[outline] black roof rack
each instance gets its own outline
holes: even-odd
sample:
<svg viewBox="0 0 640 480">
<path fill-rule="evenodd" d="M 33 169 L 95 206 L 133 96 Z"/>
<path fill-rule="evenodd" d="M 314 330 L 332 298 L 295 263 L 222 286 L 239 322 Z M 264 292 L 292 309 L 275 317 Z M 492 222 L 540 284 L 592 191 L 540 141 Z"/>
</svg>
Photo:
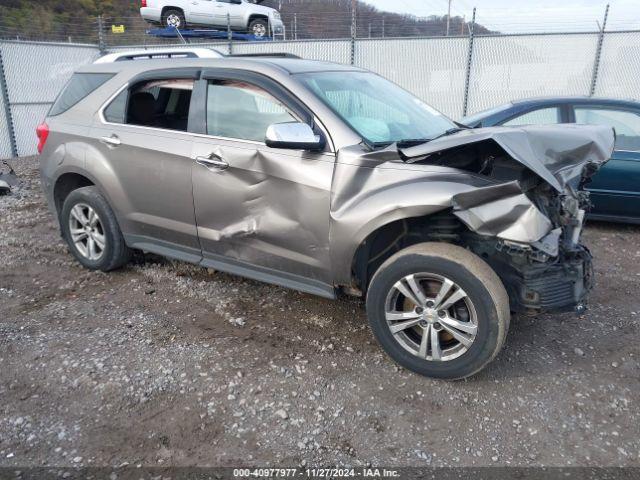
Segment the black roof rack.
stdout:
<svg viewBox="0 0 640 480">
<path fill-rule="evenodd" d="M 229 57 L 271 57 L 284 58 L 299 59 L 303 58 L 290 53 L 280 52 L 274 52 L 272 53 L 254 53 L 236 54 L 226 55 Z"/>
</svg>

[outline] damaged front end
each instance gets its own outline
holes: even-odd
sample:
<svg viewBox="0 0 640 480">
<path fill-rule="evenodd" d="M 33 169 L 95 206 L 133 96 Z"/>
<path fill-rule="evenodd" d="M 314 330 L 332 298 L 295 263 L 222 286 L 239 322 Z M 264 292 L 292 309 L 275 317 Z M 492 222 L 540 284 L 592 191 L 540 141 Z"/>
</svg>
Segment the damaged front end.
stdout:
<svg viewBox="0 0 640 480">
<path fill-rule="evenodd" d="M 536 313 L 540 311 L 582 309 L 585 297 L 593 285 L 592 258 L 588 249 L 580 243 L 585 213 L 590 205 L 587 191 L 583 191 L 583 185 L 611 156 L 615 139 L 613 130 L 603 127 L 569 126 L 544 126 L 546 127 L 497 128 L 466 131 L 449 138 L 400 150 L 403 160 L 408 163 L 454 167 L 491 180 L 491 184 L 451 195 L 451 212 L 469 229 L 460 236 L 460 243 L 484 259 L 499 275 L 508 291 L 512 311 Z"/>
</svg>

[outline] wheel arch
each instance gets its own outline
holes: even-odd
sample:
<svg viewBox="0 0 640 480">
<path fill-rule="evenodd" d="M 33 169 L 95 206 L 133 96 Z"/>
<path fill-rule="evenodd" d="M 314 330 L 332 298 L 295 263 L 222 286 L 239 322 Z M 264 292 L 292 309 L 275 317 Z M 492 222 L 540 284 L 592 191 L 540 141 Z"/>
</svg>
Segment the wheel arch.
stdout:
<svg viewBox="0 0 640 480">
<path fill-rule="evenodd" d="M 85 175 L 74 171 L 68 171 L 58 176 L 55 181 L 53 191 L 53 199 L 56 211 L 59 218 L 65 200 L 72 191 L 89 186 L 95 186 L 95 182 Z"/>
<path fill-rule="evenodd" d="M 184 18 L 185 17 L 186 18 L 184 9 L 180 7 L 172 6 L 164 6 L 161 11 L 161 21 L 163 21 L 165 15 L 168 10 L 175 10 L 181 12 Z"/>
<path fill-rule="evenodd" d="M 247 27 L 254 21 L 257 20 L 265 20 L 269 25 L 269 17 L 264 14 L 260 14 L 254 13 L 250 15 L 248 20 Z"/>
<path fill-rule="evenodd" d="M 73 167 L 69 167 L 59 172 L 52 183 L 53 187 L 51 190 L 53 204 L 58 221 L 61 221 L 60 216 L 64 202 L 68 195 L 75 190 L 88 186 L 93 186 L 97 188 L 100 193 L 114 210 L 116 216 L 120 222 L 120 216 L 110 197 L 107 193 L 108 189 L 104 187 L 101 181 L 94 175 L 90 172 L 84 169 Z"/>
<path fill-rule="evenodd" d="M 358 291 L 365 295 L 371 279 L 381 265 L 394 254 L 403 249 L 424 242 L 438 242 L 455 244 L 460 242 L 460 235 L 470 230 L 452 213 L 452 209 L 448 208 L 417 216 L 407 216 L 386 222 L 368 230 L 355 247 L 350 257 L 351 277 L 351 285 Z"/>
</svg>

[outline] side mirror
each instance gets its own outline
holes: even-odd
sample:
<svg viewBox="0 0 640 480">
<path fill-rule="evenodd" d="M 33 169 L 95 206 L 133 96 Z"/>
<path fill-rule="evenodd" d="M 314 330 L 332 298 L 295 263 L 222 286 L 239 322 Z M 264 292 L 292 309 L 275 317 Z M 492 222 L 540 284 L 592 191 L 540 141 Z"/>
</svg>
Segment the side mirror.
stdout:
<svg viewBox="0 0 640 480">
<path fill-rule="evenodd" d="M 268 147 L 286 149 L 308 150 L 315 151 L 322 150 L 325 145 L 325 141 L 323 137 L 315 134 L 309 125 L 299 122 L 289 122 L 285 123 L 279 123 L 270 125 L 267 130 L 265 143 Z"/>
</svg>

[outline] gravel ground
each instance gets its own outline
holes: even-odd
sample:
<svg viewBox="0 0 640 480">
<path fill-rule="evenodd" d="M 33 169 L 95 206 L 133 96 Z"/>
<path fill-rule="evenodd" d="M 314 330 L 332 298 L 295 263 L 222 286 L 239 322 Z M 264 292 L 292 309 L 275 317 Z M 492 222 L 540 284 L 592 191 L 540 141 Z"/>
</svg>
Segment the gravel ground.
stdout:
<svg viewBox="0 0 640 480">
<path fill-rule="evenodd" d="M 468 381 L 452 383 L 426 379 L 397 367 L 377 346 L 367 326 L 362 303 L 356 300 L 331 301 L 148 255 L 139 257 L 126 269 L 108 274 L 85 271 L 68 254 L 40 191 L 36 158 L 15 160 L 14 165 L 24 183 L 0 204 L 0 466 L 98 466 L 128 464 L 151 466 L 325 465 L 462 466 L 508 465 L 529 466 L 640 466 L 640 234 L 640 227 L 606 224 L 590 224 L 585 239 L 596 256 L 596 286 L 586 315 L 563 314 L 513 319 L 505 349 L 487 369 Z"/>
</svg>

